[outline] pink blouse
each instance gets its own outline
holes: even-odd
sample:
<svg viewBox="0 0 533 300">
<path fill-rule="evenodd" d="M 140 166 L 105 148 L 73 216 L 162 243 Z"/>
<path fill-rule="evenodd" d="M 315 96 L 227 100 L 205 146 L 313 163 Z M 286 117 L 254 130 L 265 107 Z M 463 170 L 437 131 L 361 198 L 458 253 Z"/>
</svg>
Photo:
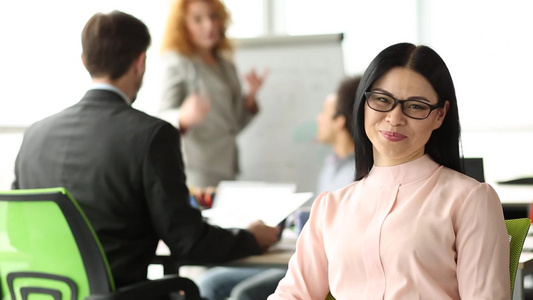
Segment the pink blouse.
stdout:
<svg viewBox="0 0 533 300">
<path fill-rule="evenodd" d="M 426 156 L 401 165 L 389 167 L 374 167 L 365 178 L 334 192 L 326 192 L 319 195 L 313 206 L 310 217 L 298 239 L 296 252 L 290 260 L 287 275 L 280 282 L 275 292 L 268 300 L 284 299 L 323 300 L 330 290 L 335 299 L 432 299 L 510 299 L 509 260 L 509 241 L 501 206 L 498 196 L 491 186 L 439 165 Z"/>
</svg>

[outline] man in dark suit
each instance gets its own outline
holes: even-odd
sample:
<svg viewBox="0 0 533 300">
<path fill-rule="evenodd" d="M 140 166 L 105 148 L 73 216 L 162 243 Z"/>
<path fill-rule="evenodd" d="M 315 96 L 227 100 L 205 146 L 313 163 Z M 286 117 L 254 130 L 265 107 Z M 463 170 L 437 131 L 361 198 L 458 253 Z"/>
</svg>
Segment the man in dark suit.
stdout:
<svg viewBox="0 0 533 300">
<path fill-rule="evenodd" d="M 258 222 L 251 224 L 248 230 L 228 230 L 206 224 L 203 220 L 200 211 L 189 206 L 189 193 L 185 182 L 184 167 L 180 150 L 180 136 L 174 127 L 166 122 L 134 109 L 130 106 L 141 86 L 145 68 L 146 51 L 151 40 L 147 27 L 136 17 L 117 11 L 108 14 L 96 13 L 87 23 L 82 31 L 83 62 L 92 78 L 93 86 L 77 104 L 32 125 L 26 132 L 16 161 L 14 189 L 65 187 L 76 199 L 92 224 L 108 258 L 117 287 L 147 279 L 147 267 L 154 256 L 158 242 L 161 238 L 169 247 L 174 258 L 205 263 L 226 261 L 253 254 L 260 254 L 276 241 L 278 230 Z"/>
</svg>

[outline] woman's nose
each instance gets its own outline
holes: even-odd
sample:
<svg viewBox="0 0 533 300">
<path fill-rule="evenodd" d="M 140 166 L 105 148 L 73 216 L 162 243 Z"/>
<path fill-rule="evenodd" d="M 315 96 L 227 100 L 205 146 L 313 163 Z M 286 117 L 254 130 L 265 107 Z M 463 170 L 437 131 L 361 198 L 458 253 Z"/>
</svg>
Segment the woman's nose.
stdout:
<svg viewBox="0 0 533 300">
<path fill-rule="evenodd" d="M 404 125 L 406 116 L 404 114 L 402 110 L 401 105 L 396 105 L 391 111 L 387 112 L 387 116 L 386 120 L 393 126 Z"/>
</svg>

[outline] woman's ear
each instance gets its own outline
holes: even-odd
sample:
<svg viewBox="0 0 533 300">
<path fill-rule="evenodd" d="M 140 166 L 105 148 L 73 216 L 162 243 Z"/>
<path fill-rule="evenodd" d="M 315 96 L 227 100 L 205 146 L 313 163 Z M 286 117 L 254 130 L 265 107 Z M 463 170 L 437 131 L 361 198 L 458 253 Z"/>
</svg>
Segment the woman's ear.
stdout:
<svg viewBox="0 0 533 300">
<path fill-rule="evenodd" d="M 446 115 L 449 109 L 450 102 L 448 101 L 450 100 L 446 100 L 444 106 L 440 111 L 439 109 L 439 117 L 443 119 Z"/>
<path fill-rule="evenodd" d="M 437 109 L 437 114 L 436 123 L 434 129 L 438 129 L 442 124 L 447 113 L 448 112 L 450 103 L 449 100 L 446 100 L 444 106 L 444 107 Z"/>
</svg>

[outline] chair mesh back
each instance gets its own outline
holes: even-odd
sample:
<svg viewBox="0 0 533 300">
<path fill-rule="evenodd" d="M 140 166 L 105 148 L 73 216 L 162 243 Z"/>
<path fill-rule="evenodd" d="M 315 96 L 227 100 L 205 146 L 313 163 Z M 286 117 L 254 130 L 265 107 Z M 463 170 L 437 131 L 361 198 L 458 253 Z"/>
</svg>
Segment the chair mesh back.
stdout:
<svg viewBox="0 0 533 300">
<path fill-rule="evenodd" d="M 510 236 L 510 263 L 509 270 L 510 268 L 511 290 L 511 299 L 513 294 L 514 288 L 515 279 L 519 262 L 520 257 L 525 239 L 528 233 L 531 222 L 528 218 L 522 218 L 518 219 L 510 219 L 505 221 L 506 223 L 508 233 Z"/>
<path fill-rule="evenodd" d="M 16 293 L 18 300 L 23 293 L 55 295 L 62 295 L 60 299 L 82 299 L 93 292 L 108 292 L 113 290 L 111 277 L 103 252 L 94 233 L 82 212 L 66 190 L 59 188 L 36 190 L 20 190 L 0 192 L 0 291 L 4 300 L 5 295 Z"/>
<path fill-rule="evenodd" d="M 70 297 L 60 299 L 77 299 L 79 292 L 88 296 L 87 276 L 76 242 L 66 220 L 57 204 L 52 201 L 5 201 L 3 197 L 0 203 L 0 211 L 2 222 L 0 233 L 2 237 L 0 244 L 0 268 L 2 272 L 2 290 L 16 299 L 22 299 L 18 293 L 36 287 L 51 289 L 63 295 L 73 294 L 74 298 Z M 53 275 L 58 275 L 76 282 L 80 289 L 74 290 L 70 289 L 68 285 L 56 279 L 52 279 Z"/>
</svg>

